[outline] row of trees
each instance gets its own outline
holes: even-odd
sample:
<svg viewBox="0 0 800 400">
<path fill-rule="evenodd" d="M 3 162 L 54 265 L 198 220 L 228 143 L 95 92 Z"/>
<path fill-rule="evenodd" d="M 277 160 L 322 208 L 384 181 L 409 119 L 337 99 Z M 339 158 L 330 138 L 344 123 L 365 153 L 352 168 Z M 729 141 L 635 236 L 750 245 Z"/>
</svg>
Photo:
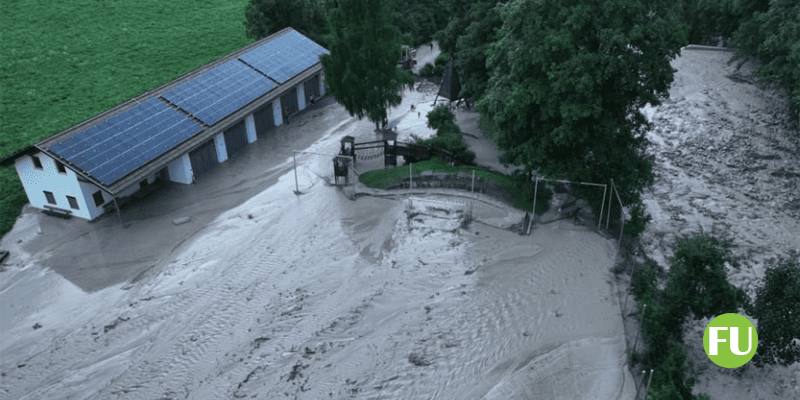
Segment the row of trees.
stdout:
<svg viewBox="0 0 800 400">
<path fill-rule="evenodd" d="M 626 231 L 635 234 L 645 225 L 639 192 L 652 182 L 652 161 L 647 155 L 645 133 L 648 123 L 638 110 L 646 104 L 656 104 L 665 96 L 674 75 L 670 62 L 688 38 L 681 7 L 670 0 L 613 0 L 600 2 L 588 0 L 479 0 L 468 2 L 453 0 L 410 0 L 402 3 L 383 0 L 300 0 L 289 6 L 278 0 L 253 0 L 247 10 L 248 33 L 258 38 L 290 24 L 326 44 L 332 55 L 323 59 L 332 94 L 354 115 L 368 118 L 378 125 L 385 122 L 386 108 L 399 103 L 399 90 L 410 81 L 392 64 L 399 58 L 401 41 L 416 45 L 435 34 L 445 52 L 452 55 L 462 86 L 460 96 L 478 105 L 484 121 L 505 154 L 505 162 L 556 177 L 604 182 L 613 177 L 625 202 L 632 205 L 635 228 Z"/>
<path fill-rule="evenodd" d="M 790 364 L 800 360 L 800 347 L 794 338 L 800 337 L 800 265 L 795 258 L 780 260 L 768 269 L 762 285 L 757 291 L 755 301 L 751 302 L 744 292 L 730 284 L 727 278 L 726 266 L 735 263 L 727 244 L 707 235 L 701 234 L 680 239 L 676 244 L 674 255 L 663 286 L 659 285 L 660 270 L 653 264 L 643 264 L 633 277 L 632 291 L 640 307 L 642 336 L 644 340 L 644 350 L 636 356 L 636 360 L 658 372 L 653 376 L 650 399 L 705 399 L 692 393 L 694 382 L 683 344 L 684 324 L 690 319 L 712 318 L 723 313 L 743 312 L 753 317 L 758 322 L 759 346 L 755 360 L 757 364 Z"/>
</svg>

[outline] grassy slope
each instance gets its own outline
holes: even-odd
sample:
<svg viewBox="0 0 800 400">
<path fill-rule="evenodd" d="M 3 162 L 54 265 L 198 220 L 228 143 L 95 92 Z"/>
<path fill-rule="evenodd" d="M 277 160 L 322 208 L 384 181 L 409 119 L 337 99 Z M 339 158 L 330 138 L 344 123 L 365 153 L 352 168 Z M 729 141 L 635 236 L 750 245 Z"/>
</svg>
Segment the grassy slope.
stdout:
<svg viewBox="0 0 800 400">
<path fill-rule="evenodd" d="M 243 18 L 246 0 L 73 0 L 67 1 L 1 0 L 3 10 L 0 14 L 0 141 L 0 158 L 82 121 L 240 47 L 249 42 L 244 33 Z M 0 235 L 8 231 L 26 200 L 13 168 L 1 168 L 0 173 Z"/>
<path fill-rule="evenodd" d="M 460 172 L 470 174 L 473 169 L 476 176 L 496 183 L 505 189 L 512 197 L 514 207 L 529 211 L 532 206 L 532 192 L 529 184 L 521 177 L 510 176 L 480 167 L 463 165 L 459 166 L 452 166 L 439 159 L 432 159 L 413 164 L 413 175 L 418 175 L 425 171 L 444 172 L 454 174 Z M 363 173 L 359 177 L 360 182 L 369 187 L 380 189 L 385 189 L 408 178 L 409 172 L 409 166 L 400 166 L 393 168 L 374 170 Z M 542 190 L 537 196 L 537 214 L 545 213 L 551 194 Z"/>
</svg>

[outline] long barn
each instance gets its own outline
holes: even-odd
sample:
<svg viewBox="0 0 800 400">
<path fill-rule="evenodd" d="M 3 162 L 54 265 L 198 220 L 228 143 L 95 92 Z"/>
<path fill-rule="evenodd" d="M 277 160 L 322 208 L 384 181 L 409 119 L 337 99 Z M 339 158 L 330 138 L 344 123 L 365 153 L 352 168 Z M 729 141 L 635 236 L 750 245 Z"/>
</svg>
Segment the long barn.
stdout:
<svg viewBox="0 0 800 400">
<path fill-rule="evenodd" d="M 295 30 L 287 28 L 215 62 L 189 73 L 170 83 L 140 96 L 55 135 L 8 158 L 6 162 L 13 162 L 30 204 L 42 210 L 92 220 L 117 207 L 118 201 L 145 189 L 159 179 L 182 184 L 191 184 L 216 164 L 224 162 L 275 127 L 282 125 L 287 117 L 306 108 L 307 104 L 326 93 L 320 58 L 327 50 Z"/>
</svg>

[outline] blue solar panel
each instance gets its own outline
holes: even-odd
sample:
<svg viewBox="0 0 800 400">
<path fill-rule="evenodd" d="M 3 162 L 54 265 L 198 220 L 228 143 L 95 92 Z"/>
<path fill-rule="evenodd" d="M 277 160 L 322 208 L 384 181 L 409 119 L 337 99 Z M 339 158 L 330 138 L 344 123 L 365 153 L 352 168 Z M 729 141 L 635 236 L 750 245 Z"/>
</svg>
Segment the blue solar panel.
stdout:
<svg viewBox="0 0 800 400">
<path fill-rule="evenodd" d="M 147 98 L 104 119 L 95 124 L 68 135 L 47 146 L 49 150 L 85 172 L 103 184 L 109 186 L 147 163 L 164 154 L 179 144 L 201 131 L 202 127 L 178 111 L 171 108 L 156 98 Z"/>
<path fill-rule="evenodd" d="M 259 97 L 264 95 L 275 87 L 274 83 L 237 60 L 232 60 L 217 65 L 163 92 L 161 96 L 209 125 L 212 125 L 240 109 Z"/>
<path fill-rule="evenodd" d="M 242 54 L 239 58 L 279 83 L 284 83 L 319 62 L 319 57 L 323 54 L 328 54 L 327 50 L 296 31 L 290 30 Z"/>
</svg>

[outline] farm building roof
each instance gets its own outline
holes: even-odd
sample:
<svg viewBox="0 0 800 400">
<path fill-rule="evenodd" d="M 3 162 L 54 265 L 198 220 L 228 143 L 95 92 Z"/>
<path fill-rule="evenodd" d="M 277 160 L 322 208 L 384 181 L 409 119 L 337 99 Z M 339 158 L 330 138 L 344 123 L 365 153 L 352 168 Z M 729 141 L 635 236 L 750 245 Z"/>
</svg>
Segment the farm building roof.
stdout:
<svg viewBox="0 0 800 400">
<path fill-rule="evenodd" d="M 163 86 L 142 95 L 42 141 L 29 149 L 41 151 L 57 159 L 110 193 L 114 194 L 165 166 L 169 162 L 197 146 L 253 111 L 267 100 L 276 97 L 321 69 L 319 57 L 328 51 L 292 28 L 287 28 L 208 65 L 199 68 Z M 16 158 L 25 152 L 19 152 L 11 157 Z"/>
</svg>

